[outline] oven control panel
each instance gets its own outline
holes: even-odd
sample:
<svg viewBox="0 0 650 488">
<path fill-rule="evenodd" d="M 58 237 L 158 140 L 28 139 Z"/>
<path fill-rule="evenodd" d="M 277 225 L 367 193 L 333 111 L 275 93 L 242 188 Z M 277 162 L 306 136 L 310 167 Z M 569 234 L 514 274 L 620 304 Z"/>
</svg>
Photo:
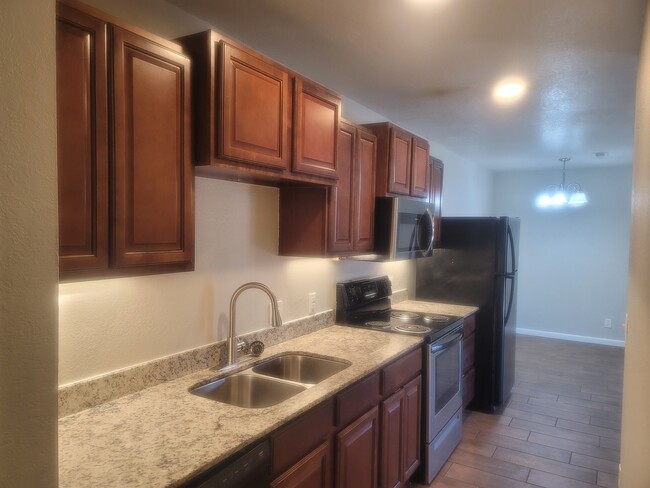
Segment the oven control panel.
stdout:
<svg viewBox="0 0 650 488">
<path fill-rule="evenodd" d="M 378 278 L 354 280 L 343 282 L 337 284 L 337 309 L 343 309 L 348 310 L 364 306 L 370 303 L 390 297 L 392 293 L 391 283 L 387 276 L 383 276 Z"/>
</svg>

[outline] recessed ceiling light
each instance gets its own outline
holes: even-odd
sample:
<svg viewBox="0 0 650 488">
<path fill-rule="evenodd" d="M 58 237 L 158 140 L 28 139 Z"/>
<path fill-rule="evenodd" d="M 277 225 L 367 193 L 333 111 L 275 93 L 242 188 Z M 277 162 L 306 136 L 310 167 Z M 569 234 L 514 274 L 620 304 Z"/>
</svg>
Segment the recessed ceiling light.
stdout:
<svg viewBox="0 0 650 488">
<path fill-rule="evenodd" d="M 521 98 L 525 94 L 526 86 L 524 81 L 510 79 L 502 81 L 496 85 L 493 94 L 494 98 L 501 101 L 512 101 Z"/>
</svg>

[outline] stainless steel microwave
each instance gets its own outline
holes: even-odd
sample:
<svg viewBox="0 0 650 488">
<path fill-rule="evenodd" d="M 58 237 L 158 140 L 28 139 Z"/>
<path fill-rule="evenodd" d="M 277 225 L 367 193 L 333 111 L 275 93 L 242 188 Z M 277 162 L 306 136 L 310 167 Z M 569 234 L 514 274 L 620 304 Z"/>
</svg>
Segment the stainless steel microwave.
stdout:
<svg viewBox="0 0 650 488">
<path fill-rule="evenodd" d="M 432 255 L 434 240 L 434 229 L 433 204 L 415 199 L 400 197 L 377 197 L 375 209 L 375 252 L 384 259 L 393 260 L 408 259 L 426 257 Z"/>
</svg>

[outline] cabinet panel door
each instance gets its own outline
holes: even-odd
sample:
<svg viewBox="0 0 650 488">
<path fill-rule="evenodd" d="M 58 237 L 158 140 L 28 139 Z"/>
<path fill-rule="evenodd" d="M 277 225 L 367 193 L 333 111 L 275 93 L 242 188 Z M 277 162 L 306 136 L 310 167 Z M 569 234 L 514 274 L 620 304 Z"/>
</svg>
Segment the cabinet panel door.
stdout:
<svg viewBox="0 0 650 488">
<path fill-rule="evenodd" d="M 375 488 L 377 484 L 377 470 L 379 435 L 379 428 L 378 407 L 374 407 L 342 431 L 336 437 L 336 451 L 337 455 L 336 466 L 336 488 Z"/>
<path fill-rule="evenodd" d="M 114 165 L 114 260 L 116 266 L 131 266 L 180 263 L 192 265 L 193 257 L 193 184 L 191 170 L 189 120 L 189 60 L 180 54 L 122 29 L 114 27 L 114 140 L 115 148 Z"/>
<path fill-rule="evenodd" d="M 404 404 L 405 398 L 403 388 L 382 402 L 381 423 L 381 435 L 380 488 L 393 488 L 402 486 L 403 478 L 403 436 L 402 436 L 404 417 Z"/>
<path fill-rule="evenodd" d="M 354 186 L 355 202 L 353 219 L 355 223 L 354 250 L 359 251 L 372 251 L 374 244 L 374 222 L 376 161 L 377 139 L 372 133 L 359 129 L 357 133 L 357 144 Z"/>
<path fill-rule="evenodd" d="M 294 83 L 294 114 L 293 133 L 294 151 L 292 165 L 292 171 L 317 176 L 323 176 L 334 179 L 339 177 L 337 166 L 337 141 L 338 137 L 341 100 L 338 95 L 308 80 L 296 77 Z"/>
<path fill-rule="evenodd" d="M 396 127 L 391 127 L 390 132 L 390 145 L 388 189 L 389 192 L 404 195 L 410 195 L 411 168 L 412 154 L 412 136 L 407 132 Z"/>
<path fill-rule="evenodd" d="M 329 190 L 329 234 L 328 251 L 332 253 L 349 251 L 353 249 L 353 223 L 355 218 L 353 201 L 355 197 L 353 187 L 355 168 L 356 140 L 355 133 L 355 127 L 341 121 L 339 132 L 337 154 L 339 177 L 336 185 Z"/>
<path fill-rule="evenodd" d="M 411 196 L 429 198 L 430 179 L 429 166 L 429 145 L 427 141 L 414 137 L 413 140 L 413 150 L 411 174 L 411 183 L 410 192 Z"/>
<path fill-rule="evenodd" d="M 57 78 L 57 151 L 59 217 L 59 260 L 62 277 L 70 271 L 88 269 L 104 269 L 108 267 L 108 139 L 106 39 L 107 27 L 105 23 L 62 4 L 57 4 L 56 50 Z"/>
<path fill-rule="evenodd" d="M 414 379 L 404 386 L 404 403 L 403 454 L 404 484 L 412 476 L 420 464 L 421 440 L 421 388 L 422 390 L 421 375 Z"/>
<path fill-rule="evenodd" d="M 219 157 L 256 164 L 265 167 L 283 170 L 288 169 L 290 157 L 290 103 L 291 91 L 289 74 L 281 68 L 224 41 L 222 45 L 221 58 L 222 81 L 221 94 L 221 111 L 218 149 Z"/>
<path fill-rule="evenodd" d="M 325 442 L 298 462 L 277 478 L 270 483 L 271 488 L 327 488 L 331 487 L 331 473 L 330 464 L 331 450 L 329 442 Z"/>
</svg>

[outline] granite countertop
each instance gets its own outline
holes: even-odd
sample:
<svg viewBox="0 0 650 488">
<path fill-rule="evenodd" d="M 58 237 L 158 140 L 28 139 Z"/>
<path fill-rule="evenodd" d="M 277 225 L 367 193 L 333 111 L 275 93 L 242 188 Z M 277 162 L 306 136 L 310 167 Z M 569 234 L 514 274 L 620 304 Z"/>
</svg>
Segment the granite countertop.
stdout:
<svg viewBox="0 0 650 488">
<path fill-rule="evenodd" d="M 471 306 L 457 305 L 435 302 L 425 301 L 406 300 L 392 304 L 392 309 L 406 311 L 430 314 L 454 315 L 464 318 L 478 311 L 479 307 Z"/>
<path fill-rule="evenodd" d="M 337 326 L 332 326 L 268 348 L 261 357 L 241 365 L 242 369 L 271 356 L 286 352 L 305 352 L 347 360 L 352 366 L 285 401 L 268 408 L 248 409 L 223 404 L 190 394 L 187 390 L 193 385 L 222 375 L 215 371 L 207 370 L 185 376 L 62 418 L 59 422 L 59 486 L 77 488 L 103 486 L 120 487 L 148 487 L 177 486 L 249 444 L 265 436 L 291 419 L 306 411 L 404 352 L 417 347 L 423 340 L 418 337 Z M 408 302 L 398 304 L 410 307 L 424 302 Z"/>
</svg>

